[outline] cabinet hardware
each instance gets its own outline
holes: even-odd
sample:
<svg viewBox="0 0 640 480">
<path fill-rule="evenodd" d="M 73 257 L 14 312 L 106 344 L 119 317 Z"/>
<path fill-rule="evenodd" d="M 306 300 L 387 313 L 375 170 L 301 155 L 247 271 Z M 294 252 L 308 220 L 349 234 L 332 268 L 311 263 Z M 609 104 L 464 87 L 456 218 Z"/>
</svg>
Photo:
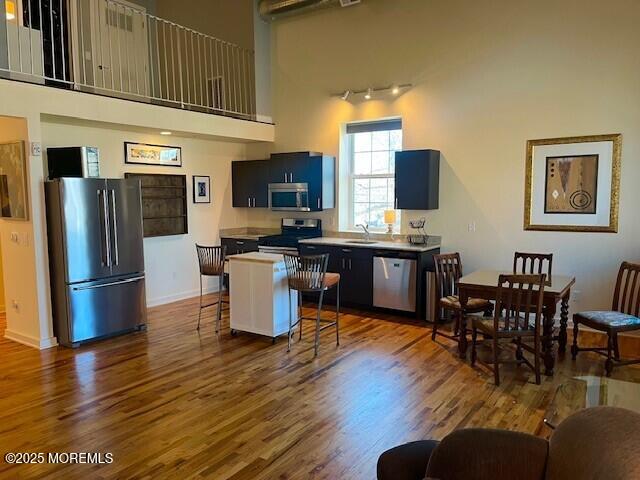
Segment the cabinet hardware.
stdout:
<svg viewBox="0 0 640 480">
<path fill-rule="evenodd" d="M 345 258 L 341 259 L 342 269 L 346 269 L 345 264 L 345 259 L 343 259 Z"/>
<path fill-rule="evenodd" d="M 347 260 L 349 261 L 349 270 L 353 269 L 352 268 L 352 259 Z"/>
<path fill-rule="evenodd" d="M 341 250 L 346 253 L 348 253 L 352 252 L 352 250 L 347 248 L 342 248 Z"/>
<path fill-rule="evenodd" d="M 398 200 L 399 199 L 395 198 L 395 209 L 398 209 Z"/>
<path fill-rule="evenodd" d="M 317 248 L 314 246 L 307 246 L 306 248 L 310 250 L 314 250 Z"/>
<path fill-rule="evenodd" d="M 244 245 L 244 242 L 242 241 L 237 241 L 236 244 L 239 245 Z"/>
<path fill-rule="evenodd" d="M 320 203 L 320 197 L 318 197 L 317 202 L 317 208 L 319 209 L 321 208 Z"/>
<path fill-rule="evenodd" d="M 285 171 L 284 176 L 284 183 L 287 183 L 287 174 Z"/>
<path fill-rule="evenodd" d="M 248 197 L 248 207 L 251 207 L 251 199 L 252 198 Z"/>
<path fill-rule="evenodd" d="M 252 205 L 255 209 L 256 204 L 255 206 L 256 201 L 254 196 L 253 201 L 253 205 Z"/>
<path fill-rule="evenodd" d="M 293 183 L 293 174 L 291 173 L 289 174 L 290 180 L 290 182 Z"/>
</svg>

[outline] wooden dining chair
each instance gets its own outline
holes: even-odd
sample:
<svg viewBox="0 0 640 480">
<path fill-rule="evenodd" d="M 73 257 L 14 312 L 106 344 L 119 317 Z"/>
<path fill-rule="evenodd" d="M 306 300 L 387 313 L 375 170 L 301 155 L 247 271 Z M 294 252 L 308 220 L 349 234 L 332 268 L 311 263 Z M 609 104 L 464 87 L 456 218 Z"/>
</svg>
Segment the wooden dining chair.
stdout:
<svg viewBox="0 0 640 480">
<path fill-rule="evenodd" d="M 504 363 L 523 363 L 529 366 L 535 373 L 536 384 L 540 384 L 541 368 L 541 354 L 540 343 L 542 323 L 542 309 L 546 274 L 514 274 L 499 276 L 497 289 L 495 311 L 492 319 L 474 317 L 472 323 L 472 343 L 471 364 L 474 365 L 478 361 L 488 367 L 488 363 L 478 359 L 476 348 L 478 331 L 480 331 L 491 344 L 492 350 L 492 366 L 496 386 L 500 386 L 499 364 Z M 515 359 L 500 359 L 499 343 L 501 339 L 506 339 L 516 344 Z M 533 364 L 523 356 L 523 349 L 535 355 Z M 533 347 L 525 342 L 533 340 Z"/>
<path fill-rule="evenodd" d="M 573 343 L 571 350 L 573 361 L 580 351 L 591 351 L 606 356 L 605 368 L 607 377 L 611 375 L 614 367 L 619 366 L 640 363 L 640 359 L 621 359 L 618 341 L 618 333 L 640 330 L 640 264 L 624 262 L 620 266 L 615 287 L 611 311 L 588 311 L 576 313 L 573 317 L 574 331 Z M 578 347 L 579 325 L 581 324 L 607 334 L 607 347 Z"/>
<path fill-rule="evenodd" d="M 540 274 L 545 273 L 547 282 L 551 279 L 552 269 L 553 254 L 515 252 L 513 264 L 513 274 Z"/>
<path fill-rule="evenodd" d="M 464 313 L 458 297 L 458 280 L 463 276 L 463 271 L 460 254 L 454 253 L 433 255 L 435 267 L 435 285 L 438 298 L 438 306 L 432 328 L 432 341 L 439 335 L 454 340 L 458 338 L 460 334 L 466 334 L 466 332 L 459 332 L 463 314 L 482 312 L 486 315 L 490 315 L 493 307 L 490 301 L 476 298 L 469 298 Z M 453 319 L 453 331 L 451 335 L 438 331 L 438 324 Z M 441 318 L 443 311 L 447 318 Z"/>
</svg>

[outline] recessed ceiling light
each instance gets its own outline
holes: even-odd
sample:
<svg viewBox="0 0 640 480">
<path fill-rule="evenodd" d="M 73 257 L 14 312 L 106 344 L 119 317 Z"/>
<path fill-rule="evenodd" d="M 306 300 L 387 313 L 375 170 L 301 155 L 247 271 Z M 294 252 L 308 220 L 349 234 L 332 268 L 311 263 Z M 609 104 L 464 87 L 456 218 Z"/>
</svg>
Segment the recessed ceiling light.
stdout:
<svg viewBox="0 0 640 480">
<path fill-rule="evenodd" d="M 170 131 L 161 131 L 160 134 L 163 135 L 172 135 L 172 132 Z"/>
<path fill-rule="evenodd" d="M 397 95 L 398 94 L 400 90 L 398 86 L 396 85 L 393 86 L 391 91 L 393 95 Z"/>
</svg>

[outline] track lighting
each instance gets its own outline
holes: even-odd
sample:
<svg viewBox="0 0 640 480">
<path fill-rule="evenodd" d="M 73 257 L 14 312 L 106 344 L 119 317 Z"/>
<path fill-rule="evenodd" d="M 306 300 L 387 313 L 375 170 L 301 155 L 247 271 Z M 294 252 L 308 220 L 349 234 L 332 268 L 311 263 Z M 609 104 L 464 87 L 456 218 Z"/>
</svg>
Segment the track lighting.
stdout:
<svg viewBox="0 0 640 480">
<path fill-rule="evenodd" d="M 383 93 L 395 97 L 399 96 L 407 90 L 412 87 L 412 84 L 393 84 L 389 86 L 379 87 L 369 87 L 365 90 L 356 90 L 348 89 L 342 92 L 332 94 L 333 97 L 337 97 L 345 101 L 357 102 L 359 100 L 371 100 L 375 94 L 377 99 L 384 100 Z"/>
</svg>

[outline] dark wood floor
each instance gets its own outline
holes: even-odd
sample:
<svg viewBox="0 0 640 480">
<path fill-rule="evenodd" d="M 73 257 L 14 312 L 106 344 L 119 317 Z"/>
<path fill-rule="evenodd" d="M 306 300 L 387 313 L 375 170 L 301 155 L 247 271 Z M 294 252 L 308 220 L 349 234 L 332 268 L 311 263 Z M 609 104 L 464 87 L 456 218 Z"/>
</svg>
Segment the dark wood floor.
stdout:
<svg viewBox="0 0 640 480">
<path fill-rule="evenodd" d="M 352 312 L 342 317 L 342 344 L 336 349 L 333 330 L 323 331 L 320 357 L 313 358 L 311 327 L 288 355 L 284 339 L 273 345 L 270 340 L 244 334 L 232 338 L 227 326 L 217 338 L 209 315 L 200 333 L 196 332 L 197 300 L 150 309 L 148 331 L 81 347 L 76 350 L 60 348 L 42 352 L 0 339 L 0 452 L 111 452 L 115 461 L 105 465 L 31 465 L 11 466 L 0 461 L 0 476 L 11 478 L 78 478 L 353 479 L 374 479 L 376 459 L 386 448 L 411 440 L 442 437 L 453 429 L 469 426 L 492 426 L 548 435 L 541 421 L 558 383 L 575 374 L 602 374 L 602 360 L 593 354 L 583 354 L 576 364 L 568 358 L 560 359 L 556 375 L 537 387 L 527 368 L 504 366 L 502 387 L 496 389 L 490 374 L 460 361 L 452 344 L 433 343 L 425 326 L 401 322 L 391 317 L 374 318 Z M 639 372 L 629 368 L 614 372 L 619 379 Z"/>
</svg>

